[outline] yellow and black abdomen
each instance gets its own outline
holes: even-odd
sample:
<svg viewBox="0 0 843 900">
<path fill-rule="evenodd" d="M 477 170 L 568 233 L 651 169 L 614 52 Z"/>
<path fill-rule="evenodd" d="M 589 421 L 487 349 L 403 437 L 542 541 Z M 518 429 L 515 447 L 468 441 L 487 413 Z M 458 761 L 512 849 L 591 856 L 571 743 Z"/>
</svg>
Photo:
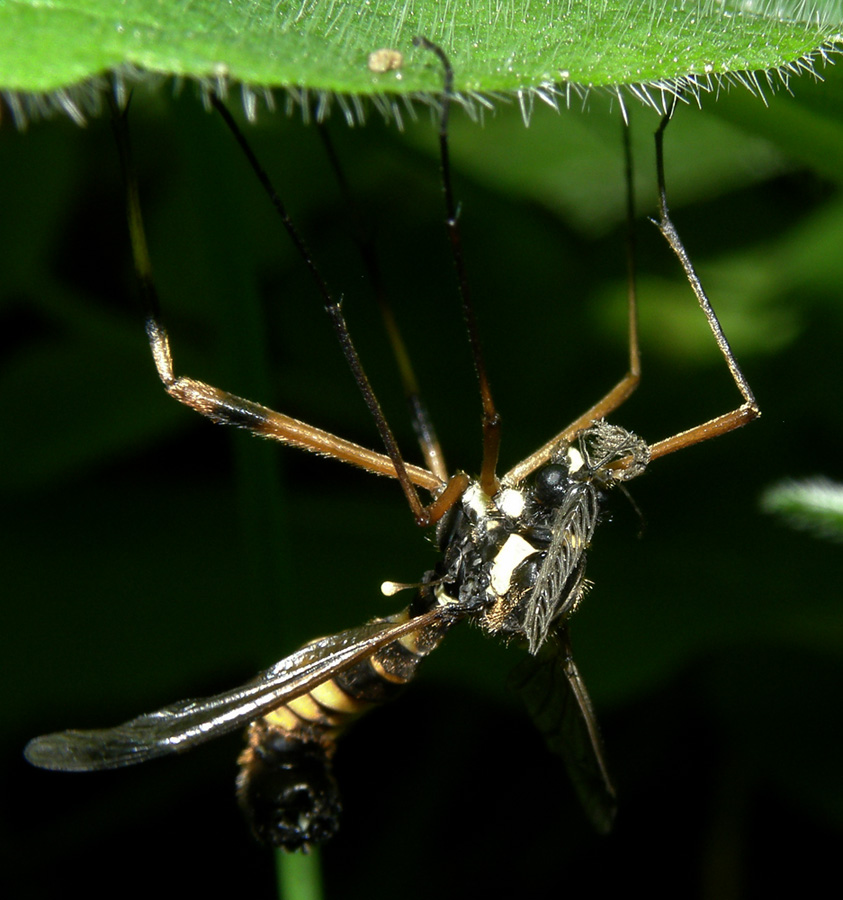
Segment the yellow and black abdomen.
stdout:
<svg viewBox="0 0 843 900">
<path fill-rule="evenodd" d="M 441 622 L 405 635 L 251 724 L 248 734 L 248 745 L 239 758 L 238 799 L 255 837 L 264 844 L 298 850 L 329 839 L 338 829 L 341 804 L 337 785 L 332 773 L 332 758 L 336 748 L 336 739 L 352 720 L 372 708 L 393 699 L 414 676 L 419 663 L 442 639 L 451 623 Z M 388 620 L 397 625 L 412 617 L 408 608 Z"/>
</svg>

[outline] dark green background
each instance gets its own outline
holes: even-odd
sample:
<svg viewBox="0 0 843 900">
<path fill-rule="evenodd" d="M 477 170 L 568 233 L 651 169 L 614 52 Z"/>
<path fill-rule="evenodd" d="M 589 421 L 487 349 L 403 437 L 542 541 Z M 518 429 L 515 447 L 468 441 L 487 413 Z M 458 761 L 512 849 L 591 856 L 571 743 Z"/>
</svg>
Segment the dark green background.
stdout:
<svg viewBox="0 0 843 900">
<path fill-rule="evenodd" d="M 646 529 L 621 497 L 594 542 L 589 573 L 595 584 L 573 626 L 576 654 L 600 714 L 621 804 L 616 832 L 606 840 L 591 835 L 556 760 L 549 757 L 505 682 L 516 655 L 463 627 L 436 653 L 402 701 L 357 725 L 342 743 L 337 765 L 347 804 L 343 831 L 323 856 L 326 896 L 600 895 L 633 888 L 656 896 L 760 897 L 808 886 L 834 866 L 843 817 L 839 764 L 842 630 L 839 547 L 790 532 L 757 511 L 761 490 L 783 477 L 822 473 L 841 479 L 841 286 L 843 282 L 841 77 L 832 69 L 825 85 L 802 81 L 768 108 L 742 93 L 680 111 L 668 134 L 668 171 L 678 225 L 763 407 L 764 418 L 743 431 L 659 462 L 631 488 Z M 2 737 L 2 875 L 22 898 L 78 889 L 90 897 L 198 894 L 272 896 L 273 857 L 251 844 L 233 798 L 237 736 L 182 757 L 118 773 L 68 777 L 29 769 L 20 754 L 29 736 L 61 728 L 112 724 L 177 699 L 232 687 L 314 636 L 349 627 L 402 605 L 379 594 L 381 580 L 411 581 L 433 563 L 433 548 L 415 528 L 395 484 L 212 426 L 167 398 L 154 375 L 136 307 L 116 155 L 107 120 L 79 130 L 60 120 L 17 134 L 5 119 L 0 130 L 0 287 L 2 294 L 3 667 L 6 727 Z M 521 459 L 613 384 L 624 368 L 622 172 L 619 116 L 596 98 L 588 112 L 538 112 L 530 130 L 506 107 L 480 128 L 455 117 L 454 145 L 466 253 L 495 395 L 504 419 L 503 466 Z M 306 275 L 219 120 L 203 113 L 189 90 L 179 98 L 138 96 L 131 113 L 151 248 L 179 369 L 373 446 L 378 443 Z M 449 460 L 473 472 L 480 462 L 479 414 L 441 218 L 433 130 L 423 109 L 405 136 L 372 117 L 365 129 L 329 123 L 365 215 L 377 228 L 383 267 Z M 733 406 L 737 397 L 678 268 L 654 227 L 638 223 L 644 382 L 616 420 L 654 441 Z M 344 306 L 364 360 L 407 454 L 415 458 L 396 378 L 336 186 L 313 127 L 264 113 L 253 139 Z M 652 113 L 633 108 L 642 208 L 653 208 Z M 763 154 L 747 151 L 746 133 L 771 139 Z M 575 186 L 568 207 L 554 198 Z"/>
</svg>

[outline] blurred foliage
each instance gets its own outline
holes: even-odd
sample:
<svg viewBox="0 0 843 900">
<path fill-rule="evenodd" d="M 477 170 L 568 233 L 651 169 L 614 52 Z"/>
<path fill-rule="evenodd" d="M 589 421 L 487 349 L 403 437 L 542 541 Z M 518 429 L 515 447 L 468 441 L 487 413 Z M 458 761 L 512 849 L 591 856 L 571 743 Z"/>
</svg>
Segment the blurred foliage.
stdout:
<svg viewBox="0 0 843 900">
<path fill-rule="evenodd" d="M 786 480 L 773 485 L 762 495 L 762 509 L 778 515 L 794 527 L 826 539 L 838 541 L 843 540 L 843 485 L 822 477 L 816 477 L 798 481 Z"/>
<path fill-rule="evenodd" d="M 758 511 L 758 497 L 768 483 L 818 473 L 840 481 L 843 245 L 843 73 L 830 68 L 825 84 L 801 81 L 765 106 L 742 93 L 678 112 L 667 133 L 667 178 L 675 219 L 763 408 L 763 419 L 742 431 L 661 461 L 630 487 L 645 521 L 620 497 L 594 543 L 589 574 L 596 584 L 573 625 L 576 655 L 599 711 L 621 798 L 617 830 L 608 840 L 592 836 L 563 777 L 505 685 L 514 654 L 465 628 L 444 642 L 403 700 L 352 729 L 336 759 L 347 802 L 343 832 L 323 853 L 326 896 L 403 896 L 594 895 L 640 887 L 655 897 L 800 895 L 830 874 L 843 827 L 839 758 L 843 641 L 838 548 L 790 531 Z M 19 755 L 27 737 L 60 727 L 108 725 L 179 698 L 231 687 L 315 635 L 330 633 L 399 606 L 377 591 L 382 580 L 413 581 L 433 562 L 433 548 L 416 530 L 395 484 L 215 427 L 168 400 L 155 377 L 135 303 L 117 160 L 107 120 L 81 130 L 58 120 L 18 134 L 2 123 L 0 164 L 3 441 L 4 692 L 2 874 L 20 898 L 77 889 L 93 897 L 219 893 L 272 894 L 272 856 L 251 844 L 232 797 L 238 739 L 224 739 L 186 757 L 101 776 L 60 776 L 29 770 Z M 559 115 L 539 109 L 528 131 L 513 107 L 500 106 L 481 127 L 455 115 L 453 147 L 465 250 L 495 393 L 504 421 L 503 465 L 520 460 L 613 384 L 625 367 L 623 173 L 618 111 L 596 97 L 583 109 Z M 311 284 L 223 126 L 188 96 L 137 95 L 131 115 L 153 259 L 179 369 L 375 447 L 377 437 L 340 357 Z M 479 413 L 442 220 L 434 130 L 425 111 L 400 134 L 373 118 L 364 130 L 328 125 L 363 213 L 376 231 L 385 276 L 450 462 L 474 472 L 480 457 Z M 738 397 L 675 261 L 645 216 L 654 210 L 653 114 L 634 109 L 644 382 L 616 420 L 654 441 L 734 406 Z M 280 116 L 264 116 L 250 134 L 344 305 L 362 357 L 407 453 L 415 458 L 400 391 L 343 204 L 314 128 Z"/>
</svg>

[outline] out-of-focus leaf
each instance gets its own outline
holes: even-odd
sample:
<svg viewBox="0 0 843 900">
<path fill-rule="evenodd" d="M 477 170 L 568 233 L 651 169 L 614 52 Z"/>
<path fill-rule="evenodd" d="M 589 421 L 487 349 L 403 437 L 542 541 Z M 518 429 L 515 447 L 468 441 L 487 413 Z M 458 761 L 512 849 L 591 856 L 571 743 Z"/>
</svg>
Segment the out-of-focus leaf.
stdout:
<svg viewBox="0 0 843 900">
<path fill-rule="evenodd" d="M 826 478 L 819 477 L 811 479 L 784 481 L 767 489 L 762 496 L 761 503 L 763 511 L 779 516 L 794 527 L 829 540 L 843 541 L 843 486 Z"/>
</svg>

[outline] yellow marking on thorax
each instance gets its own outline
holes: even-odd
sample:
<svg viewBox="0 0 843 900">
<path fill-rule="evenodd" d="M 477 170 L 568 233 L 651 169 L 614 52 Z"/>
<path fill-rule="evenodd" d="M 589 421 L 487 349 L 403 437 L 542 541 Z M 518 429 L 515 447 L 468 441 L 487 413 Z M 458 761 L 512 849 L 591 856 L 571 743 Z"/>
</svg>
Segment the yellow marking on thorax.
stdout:
<svg viewBox="0 0 843 900">
<path fill-rule="evenodd" d="M 495 558 L 492 568 L 490 586 L 498 597 L 504 596 L 510 588 L 514 571 L 521 562 L 529 556 L 537 552 L 535 547 L 519 535 L 514 534 L 509 536 Z"/>
</svg>

